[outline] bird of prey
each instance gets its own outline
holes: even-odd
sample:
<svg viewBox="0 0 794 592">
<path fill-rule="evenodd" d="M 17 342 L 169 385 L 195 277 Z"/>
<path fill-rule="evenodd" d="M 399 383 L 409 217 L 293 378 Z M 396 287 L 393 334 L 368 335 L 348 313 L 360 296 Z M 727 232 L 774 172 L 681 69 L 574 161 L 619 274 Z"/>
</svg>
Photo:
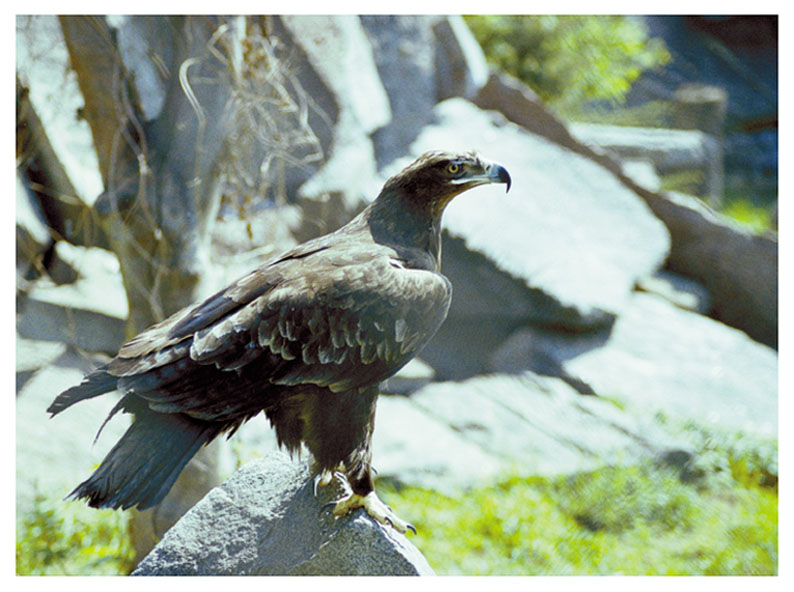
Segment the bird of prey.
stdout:
<svg viewBox="0 0 794 592">
<path fill-rule="evenodd" d="M 345 485 L 345 494 L 334 503 L 333 514 L 340 517 L 361 506 L 375 519 L 404 533 L 411 526 L 397 517 L 375 494 L 371 464 L 374 417 L 380 382 L 396 373 L 428 343 L 446 317 L 453 292 L 449 280 L 440 273 L 441 215 L 454 196 L 485 183 L 512 183 L 507 169 L 472 152 L 460 154 L 435 151 L 426 153 L 386 182 L 377 198 L 349 223 L 332 233 L 308 241 L 272 259 L 216 294 L 167 318 L 122 345 L 116 357 L 87 376 L 82 383 L 61 393 L 47 409 L 53 416 L 77 402 L 116 390 L 123 395 L 104 423 L 119 411 L 133 414 L 135 420 L 92 475 L 69 494 L 72 499 L 85 498 L 91 507 L 146 509 L 160 503 L 196 450 L 223 433 L 230 436 L 241 424 L 263 411 L 275 430 L 278 442 L 292 454 L 304 444 L 312 456 L 315 485 L 328 485 L 335 476 Z"/>
</svg>

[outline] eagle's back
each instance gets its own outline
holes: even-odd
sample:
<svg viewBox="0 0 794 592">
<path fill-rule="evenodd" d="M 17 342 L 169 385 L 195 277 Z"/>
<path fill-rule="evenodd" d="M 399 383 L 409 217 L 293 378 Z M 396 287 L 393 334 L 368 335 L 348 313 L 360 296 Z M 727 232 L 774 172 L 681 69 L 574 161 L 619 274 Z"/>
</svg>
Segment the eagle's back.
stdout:
<svg viewBox="0 0 794 592">
<path fill-rule="evenodd" d="M 273 260 L 192 308 L 185 309 L 126 344 L 104 371 L 118 378 L 118 390 L 145 398 L 154 411 L 186 414 L 200 419 L 228 421 L 244 419 L 300 391 L 321 387 L 337 393 L 375 384 L 397 372 L 431 339 L 445 318 L 451 298 L 451 284 L 436 270 L 410 267 L 422 258 L 350 233 L 340 233 Z"/>
</svg>

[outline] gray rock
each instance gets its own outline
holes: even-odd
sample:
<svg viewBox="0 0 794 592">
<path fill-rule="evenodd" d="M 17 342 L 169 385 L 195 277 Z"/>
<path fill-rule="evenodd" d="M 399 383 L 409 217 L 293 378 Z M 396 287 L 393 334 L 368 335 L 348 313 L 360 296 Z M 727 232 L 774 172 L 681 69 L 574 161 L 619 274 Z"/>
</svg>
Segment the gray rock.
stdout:
<svg viewBox="0 0 794 592">
<path fill-rule="evenodd" d="M 651 208 L 669 229 L 673 243 L 666 266 L 670 270 L 700 282 L 713 296 L 710 315 L 719 320 L 748 334 L 754 339 L 772 347 L 778 347 L 778 234 L 755 235 L 739 228 L 726 217 L 715 212 L 693 197 L 675 193 L 655 194 L 645 192 L 644 197 Z"/>
<path fill-rule="evenodd" d="M 710 311 L 713 298 L 711 294 L 703 285 L 696 281 L 666 270 L 661 270 L 652 276 L 641 278 L 638 282 L 637 289 L 660 296 L 679 307 L 700 314 L 706 314 Z"/>
<path fill-rule="evenodd" d="M 392 115 L 391 121 L 372 135 L 376 158 L 379 168 L 404 154 L 424 125 L 430 121 L 433 107 L 437 102 L 436 62 L 435 37 L 432 27 L 441 17 L 402 15 L 370 15 L 361 17 L 362 24 L 372 46 L 379 75 L 388 96 Z"/>
<path fill-rule="evenodd" d="M 433 489 L 452 495 L 474 485 L 482 486 L 505 474 L 532 475 L 555 475 L 591 469 L 608 464 L 630 463 L 640 458 L 655 458 L 670 450 L 686 448 L 687 444 L 667 433 L 649 414 L 625 412 L 611 402 L 597 397 L 583 396 L 559 379 L 524 372 L 520 375 L 495 375 L 431 384 L 406 399 L 398 397 L 380 397 L 376 422 L 374 459 L 380 478 L 390 478 L 400 483 Z M 454 438 L 466 443 L 466 447 L 447 446 L 443 442 Z M 400 423 L 413 426 L 410 430 L 398 430 Z M 404 423 L 413 417 L 422 418 L 410 424 Z"/>
<path fill-rule="evenodd" d="M 631 179 L 640 186 L 650 191 L 659 191 L 661 187 L 661 180 L 652 162 L 646 159 L 623 159 L 620 163 L 623 175 Z"/>
<path fill-rule="evenodd" d="M 304 219 L 309 225 L 298 232 L 298 239 L 302 240 L 334 229 L 350 219 L 361 205 L 366 182 L 375 174 L 374 150 L 369 135 L 389 122 L 391 115 L 388 98 L 379 78 L 372 50 L 358 17 L 350 15 L 316 16 L 278 16 L 274 21 L 277 25 L 276 32 L 291 46 L 297 50 L 302 59 L 289 65 L 301 79 L 304 88 L 323 115 L 322 125 L 312 126 L 324 150 L 323 164 L 298 188 L 297 195 L 304 203 Z"/>
<path fill-rule="evenodd" d="M 471 485 L 492 482 L 505 468 L 504 462 L 475 443 L 470 441 L 441 418 L 435 416 L 417 405 L 414 399 L 423 389 L 410 397 L 381 395 L 378 400 L 373 441 L 373 466 L 378 472 L 378 478 L 385 478 L 399 483 L 438 491 L 452 495 Z"/>
<path fill-rule="evenodd" d="M 756 237 L 733 227 L 726 218 L 710 210 L 695 198 L 675 193 L 658 193 L 654 188 L 631 177 L 619 161 L 601 149 L 595 150 L 576 139 L 566 125 L 553 116 L 529 88 L 518 80 L 501 73 L 493 73 L 474 101 L 483 108 L 499 110 L 512 122 L 586 157 L 612 171 L 623 184 L 642 198 L 668 229 L 671 241 L 669 258 L 667 264 L 670 270 L 700 282 L 713 295 L 712 316 L 742 330 L 755 339 L 773 347 L 777 345 L 778 318 L 777 239 L 772 236 Z"/>
<path fill-rule="evenodd" d="M 716 187 L 722 188 L 722 151 L 720 143 L 715 137 L 698 130 L 645 128 L 596 124 L 575 123 L 570 125 L 570 131 L 578 140 L 592 148 L 604 150 L 615 155 L 620 159 L 639 158 L 650 160 L 660 174 L 694 171 L 699 174 L 700 181 L 693 186 L 692 190 L 699 195 L 715 195 Z"/>
<path fill-rule="evenodd" d="M 472 99 L 486 82 L 489 74 L 484 53 L 470 30 L 461 16 L 448 16 L 433 24 L 433 31 L 437 41 L 436 63 L 437 89 L 437 97 L 439 101 L 454 97 Z"/>
<path fill-rule="evenodd" d="M 432 575 L 433 571 L 419 552 L 404 536 L 377 523 L 361 509 L 347 517 L 336 519 L 322 507 L 342 491 L 334 486 L 319 488 L 317 498 L 313 493 L 313 480 L 309 472 L 308 461 L 292 462 L 285 454 L 275 453 L 264 459 L 247 464 L 227 481 L 211 491 L 178 522 L 148 556 L 138 566 L 132 575 Z"/>
<path fill-rule="evenodd" d="M 557 319 L 549 310 L 540 321 L 571 326 L 594 326 L 619 313 L 637 279 L 655 270 L 665 258 L 670 243 L 666 230 L 636 195 L 625 189 L 610 172 L 582 157 L 563 149 L 461 99 L 453 99 L 439 104 L 435 111 L 436 122 L 425 129 L 411 148 L 416 155 L 430 148 L 447 147 L 460 150 L 472 147 L 506 166 L 513 178 L 513 189 L 506 197 L 501 186 L 484 187 L 453 202 L 445 212 L 445 228 L 453 236 L 461 237 L 469 249 L 483 254 L 500 269 L 554 300 L 558 311 Z"/>
<path fill-rule="evenodd" d="M 429 365 L 418 358 L 414 358 L 394 375 L 385 381 L 382 386 L 382 392 L 393 394 L 407 395 L 423 387 L 435 379 L 435 370 Z"/>
<path fill-rule="evenodd" d="M 482 109 L 498 111 L 510 121 L 520 126 L 528 131 L 569 149 L 576 151 L 582 146 L 570 133 L 566 124 L 552 112 L 529 86 L 511 75 L 501 72 L 492 72 L 487 80 L 472 101 Z"/>
<path fill-rule="evenodd" d="M 118 262 L 114 254 L 104 249 L 77 247 L 60 240 L 56 247 L 56 252 L 61 259 L 79 271 L 80 277 L 75 283 L 58 285 L 45 276 L 31 283 L 27 292 L 18 298 L 17 331 L 21 336 L 29 339 L 60 342 L 74 345 L 86 351 L 115 354 L 124 340 L 124 326 L 127 315 L 127 302 L 118 267 Z"/>
<path fill-rule="evenodd" d="M 372 135 L 379 168 L 404 155 L 423 127 L 432 120 L 434 106 L 441 100 L 457 96 L 471 99 L 487 81 L 488 69 L 482 50 L 461 16 L 368 15 L 360 18 L 373 48 L 379 74 L 388 95 L 392 113 L 391 121 Z"/>
<path fill-rule="evenodd" d="M 708 318 L 681 309 L 654 295 L 637 293 L 611 329 L 575 335 L 526 328 L 517 332 L 492 356 L 492 367 L 497 371 L 518 372 L 529 369 L 542 374 L 562 377 L 585 392 L 593 392 L 620 401 L 631 412 L 642 410 L 658 412 L 681 421 L 692 421 L 705 426 L 775 437 L 777 432 L 777 378 L 778 364 L 776 352 L 752 340 L 745 334 Z"/>
</svg>

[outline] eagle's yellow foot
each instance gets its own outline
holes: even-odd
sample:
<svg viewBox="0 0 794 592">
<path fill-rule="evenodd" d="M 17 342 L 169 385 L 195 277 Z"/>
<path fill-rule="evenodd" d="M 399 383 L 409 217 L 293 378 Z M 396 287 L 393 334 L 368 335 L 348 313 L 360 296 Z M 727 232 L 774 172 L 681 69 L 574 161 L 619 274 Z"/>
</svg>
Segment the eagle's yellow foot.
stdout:
<svg viewBox="0 0 794 592">
<path fill-rule="evenodd" d="M 399 532 L 404 534 L 409 530 L 416 534 L 415 527 L 397 517 L 390 507 L 389 507 L 378 498 L 374 490 L 363 496 L 351 492 L 345 495 L 336 501 L 334 505 L 333 514 L 338 517 L 343 516 L 358 508 L 364 508 L 367 513 L 373 518 L 382 524 L 390 526 Z"/>
</svg>

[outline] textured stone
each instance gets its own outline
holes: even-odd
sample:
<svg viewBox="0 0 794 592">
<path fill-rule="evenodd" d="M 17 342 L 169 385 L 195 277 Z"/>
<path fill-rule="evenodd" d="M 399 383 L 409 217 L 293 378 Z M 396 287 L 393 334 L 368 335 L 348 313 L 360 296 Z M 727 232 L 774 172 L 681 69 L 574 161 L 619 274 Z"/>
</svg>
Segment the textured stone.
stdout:
<svg viewBox="0 0 794 592">
<path fill-rule="evenodd" d="M 720 320 L 744 331 L 758 341 L 776 348 L 778 336 L 778 285 L 777 274 L 778 260 L 776 236 L 753 236 L 734 227 L 727 218 L 710 210 L 694 197 L 672 193 L 661 193 L 647 182 L 636 180 L 617 159 L 597 146 L 593 148 L 576 139 L 565 124 L 558 120 L 527 86 L 516 79 L 501 73 L 494 73 L 474 100 L 482 108 L 499 110 L 511 121 L 527 129 L 598 163 L 614 173 L 621 182 L 645 200 L 655 216 L 664 223 L 670 233 L 670 251 L 667 265 L 671 271 L 700 282 L 713 296 L 711 315 Z"/>
<path fill-rule="evenodd" d="M 104 249 L 77 247 L 60 240 L 55 249 L 60 259 L 79 271 L 79 278 L 74 283 L 57 285 L 44 276 L 31 284 L 27 292 L 18 298 L 17 330 L 22 337 L 38 340 L 63 342 L 91 352 L 105 352 L 114 355 L 124 340 L 124 320 L 127 316 L 127 301 L 119 273 L 118 262 L 114 254 Z"/>
<path fill-rule="evenodd" d="M 322 164 L 299 187 L 296 194 L 303 202 L 305 227 L 297 232 L 297 239 L 302 240 L 333 230 L 349 220 L 360 207 L 367 181 L 375 175 L 374 149 L 369 135 L 389 122 L 391 115 L 388 98 L 379 78 L 372 50 L 358 17 L 350 15 L 313 16 L 305 15 L 285 15 L 274 19 L 276 35 L 300 52 L 301 60 L 292 59 L 290 67 L 300 80 L 304 90 L 312 99 L 317 121 L 309 121 L 323 150 Z"/>
<path fill-rule="evenodd" d="M 486 485 L 503 474 L 554 475 L 593 469 L 607 463 L 629 463 L 644 457 L 655 458 L 670 450 L 685 448 L 687 444 L 668 434 L 649 414 L 625 412 L 611 402 L 597 397 L 581 395 L 560 379 L 524 372 L 519 375 L 496 374 L 459 381 L 433 383 L 413 394 L 408 401 L 400 398 L 387 398 L 389 406 L 379 406 L 376 433 L 375 459 L 380 477 L 391 478 L 401 483 L 428 488 L 453 495 L 470 486 Z M 399 407 L 409 407 L 419 417 L 430 418 L 437 427 L 432 430 L 424 429 L 429 420 L 415 423 L 416 429 L 400 431 L 390 428 L 394 423 L 407 418 L 409 413 Z M 441 429 L 465 443 L 466 447 L 449 447 L 442 444 Z M 436 453 L 444 460 L 432 471 Z M 495 467 L 493 472 L 484 470 L 484 465 Z M 472 444 L 477 452 L 472 454 Z"/>
<path fill-rule="evenodd" d="M 641 158 L 651 161 L 660 174 L 678 173 L 684 171 L 694 171 L 697 175 L 697 181 L 692 186 L 692 190 L 699 195 L 716 196 L 722 192 L 723 163 L 721 145 L 717 138 L 698 130 L 646 128 L 577 123 L 570 126 L 570 131 L 579 141 L 592 148 L 613 154 L 622 160 Z"/>
<path fill-rule="evenodd" d="M 529 369 L 542 374 L 562 377 L 583 392 L 593 392 L 622 402 L 630 410 L 658 411 L 669 417 L 726 430 L 736 430 L 768 437 L 777 435 L 778 359 L 775 351 L 752 340 L 745 334 L 706 317 L 678 308 L 654 295 L 637 293 L 611 329 L 576 335 L 525 328 L 517 332 L 492 357 L 492 369 L 507 372 L 518 372 Z"/>
<path fill-rule="evenodd" d="M 405 154 L 423 126 L 430 121 L 433 108 L 437 101 L 435 38 L 432 27 L 441 17 L 408 15 L 367 15 L 360 18 L 372 47 L 379 75 L 388 96 L 392 115 L 390 122 L 372 134 L 378 168 Z"/>
<path fill-rule="evenodd" d="M 778 347 L 778 234 L 755 235 L 739 228 L 726 217 L 714 212 L 694 197 L 675 193 L 656 194 L 648 192 L 642 195 L 653 211 L 668 227 L 673 243 L 666 266 L 670 270 L 700 282 L 713 295 L 710 316 L 745 332 L 754 339 L 772 347 Z"/>
<path fill-rule="evenodd" d="M 285 454 L 275 453 L 266 458 L 247 464 L 222 485 L 212 490 L 178 522 L 148 556 L 138 566 L 132 575 L 432 575 L 433 571 L 419 552 L 404 536 L 376 522 L 362 510 L 357 510 L 348 517 L 337 519 L 324 506 L 342 491 L 335 485 L 319 488 L 316 498 L 307 461 L 293 462 Z"/>
<path fill-rule="evenodd" d="M 461 16 L 448 16 L 433 24 L 433 31 L 437 41 L 436 63 L 437 89 L 437 100 L 442 100 L 454 97 L 472 98 L 487 81 L 489 74 L 484 53 L 470 30 Z"/>
<path fill-rule="evenodd" d="M 500 187 L 484 187 L 453 202 L 446 210 L 444 226 L 451 235 L 461 237 L 468 249 L 482 253 L 499 269 L 552 299 L 560 313 L 544 312 L 544 318 L 530 320 L 571 325 L 592 326 L 618 314 L 638 278 L 653 272 L 664 261 L 669 245 L 669 236 L 661 223 L 655 219 L 641 199 L 621 185 L 611 173 L 589 160 L 559 147 L 461 99 L 453 99 L 437 105 L 434 124 L 427 126 L 412 147 L 412 156 L 431 148 L 476 149 L 487 157 L 499 161 L 512 173 L 513 187 L 506 197 Z M 464 304 L 453 297 L 453 315 L 456 305 Z"/>
</svg>

